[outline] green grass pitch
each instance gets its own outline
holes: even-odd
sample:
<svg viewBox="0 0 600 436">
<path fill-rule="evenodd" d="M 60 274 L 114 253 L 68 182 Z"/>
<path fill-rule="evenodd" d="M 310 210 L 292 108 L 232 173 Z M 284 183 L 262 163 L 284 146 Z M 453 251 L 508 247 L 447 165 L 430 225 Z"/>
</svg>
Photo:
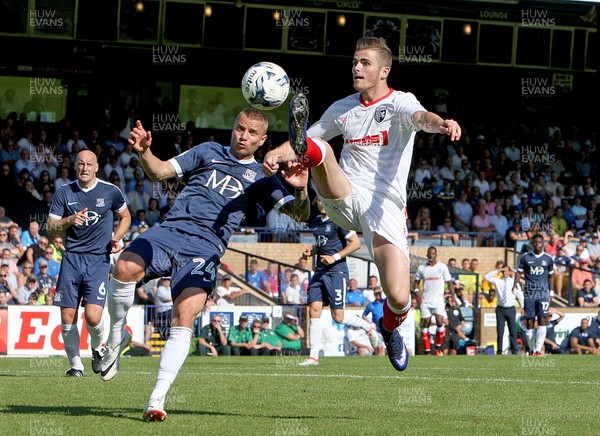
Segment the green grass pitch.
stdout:
<svg viewBox="0 0 600 436">
<path fill-rule="evenodd" d="M 0 435 L 119 435 L 123 434 L 222 435 L 397 435 L 412 434 L 429 435 L 464 434 L 529 435 L 599 434 L 597 401 L 600 388 L 600 359 L 596 356 L 554 356 L 535 358 L 516 356 L 497 356 L 411 357 L 408 369 L 402 373 L 395 372 L 385 357 L 323 358 L 320 367 L 298 367 L 300 356 L 231 358 L 189 357 L 182 368 L 166 402 L 167 422 L 147 423 L 141 419 L 142 410 L 153 387 L 159 359 L 123 357 L 118 377 L 109 382 L 102 382 L 91 370 L 89 359 L 85 359 L 86 373 L 83 379 L 65 378 L 66 360 L 59 358 L 0 358 Z"/>
</svg>

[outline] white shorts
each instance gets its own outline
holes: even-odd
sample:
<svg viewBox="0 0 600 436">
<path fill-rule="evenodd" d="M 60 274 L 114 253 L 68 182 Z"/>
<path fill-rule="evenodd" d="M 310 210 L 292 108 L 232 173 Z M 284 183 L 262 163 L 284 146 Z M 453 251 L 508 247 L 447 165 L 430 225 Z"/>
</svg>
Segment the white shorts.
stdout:
<svg viewBox="0 0 600 436">
<path fill-rule="evenodd" d="M 404 206 L 398 204 L 378 193 L 374 193 L 351 183 L 352 193 L 343 199 L 326 199 L 319 195 L 321 200 L 328 215 L 336 224 L 345 229 L 362 232 L 366 244 L 370 254 L 374 259 L 373 246 L 373 238 L 375 233 L 385 238 L 404 253 L 409 263 L 410 259 L 407 240 L 406 211 Z"/>
<path fill-rule="evenodd" d="M 445 308 L 445 304 L 443 305 L 436 305 L 426 304 L 422 303 L 420 307 L 421 311 L 421 319 L 427 319 L 432 317 L 432 315 L 437 314 L 445 318 L 447 317 L 447 313 Z"/>
</svg>

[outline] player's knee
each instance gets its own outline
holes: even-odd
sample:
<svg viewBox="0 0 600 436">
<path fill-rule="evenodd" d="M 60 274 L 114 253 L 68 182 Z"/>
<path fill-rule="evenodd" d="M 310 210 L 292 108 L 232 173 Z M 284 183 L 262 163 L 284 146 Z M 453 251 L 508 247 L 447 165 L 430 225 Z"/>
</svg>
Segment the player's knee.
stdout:
<svg viewBox="0 0 600 436">
<path fill-rule="evenodd" d="M 344 313 L 341 311 L 333 311 L 332 313 L 332 317 L 336 323 L 342 323 L 344 318 Z"/>
<path fill-rule="evenodd" d="M 140 265 L 136 262 L 128 259 L 124 259 L 120 258 L 115 265 L 113 272 L 113 277 L 117 280 L 124 282 L 136 282 L 140 281 L 143 276 L 144 271 L 144 267 Z"/>
</svg>

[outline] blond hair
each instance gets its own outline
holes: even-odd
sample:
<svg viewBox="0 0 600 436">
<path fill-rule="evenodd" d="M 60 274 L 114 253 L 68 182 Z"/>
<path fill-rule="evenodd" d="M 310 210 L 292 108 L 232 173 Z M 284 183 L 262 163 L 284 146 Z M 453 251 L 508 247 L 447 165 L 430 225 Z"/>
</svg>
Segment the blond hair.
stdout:
<svg viewBox="0 0 600 436">
<path fill-rule="evenodd" d="M 240 112 L 236 118 L 236 125 L 239 118 L 243 115 L 247 118 L 253 120 L 257 120 L 265 124 L 265 133 L 268 129 L 268 125 L 269 123 L 268 118 L 265 113 L 260 110 L 253 108 L 249 107 L 244 109 Z"/>
<path fill-rule="evenodd" d="M 368 49 L 375 50 L 379 59 L 380 65 L 384 67 L 391 67 L 392 61 L 392 53 L 386 42 L 385 38 L 369 37 L 363 37 L 358 40 L 356 46 L 356 51 L 359 51 Z"/>
</svg>

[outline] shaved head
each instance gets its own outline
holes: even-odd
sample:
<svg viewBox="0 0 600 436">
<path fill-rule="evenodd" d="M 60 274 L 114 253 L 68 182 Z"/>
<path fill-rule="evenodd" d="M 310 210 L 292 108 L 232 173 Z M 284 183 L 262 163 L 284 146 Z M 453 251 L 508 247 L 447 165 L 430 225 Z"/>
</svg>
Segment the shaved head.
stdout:
<svg viewBox="0 0 600 436">
<path fill-rule="evenodd" d="M 88 150 L 83 150 L 77 154 L 77 179 L 80 186 L 84 188 L 88 188 L 92 186 L 96 183 L 96 174 L 99 168 L 96 155 L 92 152 Z"/>
</svg>

